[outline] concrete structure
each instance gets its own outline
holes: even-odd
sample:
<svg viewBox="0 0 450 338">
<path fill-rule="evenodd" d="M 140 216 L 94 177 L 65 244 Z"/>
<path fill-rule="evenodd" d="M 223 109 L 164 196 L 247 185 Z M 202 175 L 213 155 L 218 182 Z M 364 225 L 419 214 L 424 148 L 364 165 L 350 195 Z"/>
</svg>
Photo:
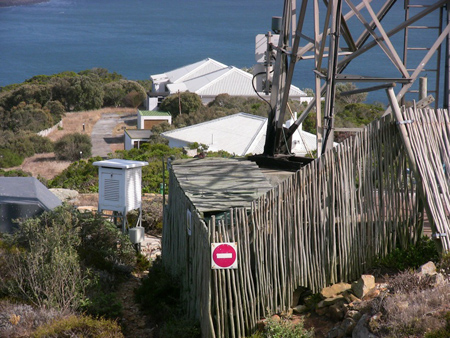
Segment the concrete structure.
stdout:
<svg viewBox="0 0 450 338">
<path fill-rule="evenodd" d="M 150 77 L 153 83 L 152 92 L 148 100 L 148 110 L 155 110 L 164 97 L 178 93 L 187 91 L 198 94 L 201 98 L 204 104 L 211 102 L 217 95 L 226 93 L 232 96 L 257 97 L 254 87 L 253 79 L 253 75 L 247 72 L 232 66 L 228 66 L 212 59 L 208 58 L 201 61 L 161 74 L 153 75 Z M 306 100 L 306 94 L 295 86 L 291 86 L 290 93 L 291 100 Z M 259 91 L 258 94 L 268 100 L 270 100 L 269 96 Z"/>
<path fill-rule="evenodd" d="M 61 200 L 45 187 L 40 181 L 33 177 L 0 177 L 0 232 L 12 233 L 17 225 L 14 221 L 16 219 L 24 219 L 38 216 L 46 211 L 52 210 L 62 204 Z"/>
</svg>

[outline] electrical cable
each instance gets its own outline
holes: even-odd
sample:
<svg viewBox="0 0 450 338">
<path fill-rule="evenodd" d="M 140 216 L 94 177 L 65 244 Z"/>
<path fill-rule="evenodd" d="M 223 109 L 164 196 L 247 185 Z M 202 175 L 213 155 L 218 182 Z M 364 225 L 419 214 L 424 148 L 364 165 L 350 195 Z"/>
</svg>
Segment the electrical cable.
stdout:
<svg viewBox="0 0 450 338">
<path fill-rule="evenodd" d="M 273 109 L 270 104 L 270 102 L 269 102 L 260 95 L 257 90 L 254 83 L 255 78 L 260 75 L 266 74 L 266 72 L 260 72 L 254 75 L 253 76 L 252 81 L 252 85 L 253 89 L 258 97 L 269 105 L 271 112 Z M 273 72 L 272 70 L 271 73 Z"/>
</svg>

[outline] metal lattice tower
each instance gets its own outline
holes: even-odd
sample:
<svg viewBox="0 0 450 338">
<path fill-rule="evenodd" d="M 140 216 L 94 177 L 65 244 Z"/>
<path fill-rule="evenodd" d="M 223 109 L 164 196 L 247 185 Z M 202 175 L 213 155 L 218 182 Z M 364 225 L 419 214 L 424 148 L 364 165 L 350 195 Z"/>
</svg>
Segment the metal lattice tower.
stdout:
<svg viewBox="0 0 450 338">
<path fill-rule="evenodd" d="M 317 113 L 318 147 L 322 152 L 331 147 L 333 140 L 336 84 L 340 82 L 351 82 L 365 85 L 376 84 L 359 91 L 372 91 L 396 84 L 401 85 L 396 95 L 397 102 L 403 102 L 406 94 L 412 92 L 412 85 L 425 73 L 435 73 L 435 82 L 432 91 L 438 105 L 439 96 L 443 95 L 444 108 L 448 108 L 449 100 L 449 39 L 450 27 L 447 10 L 450 0 L 430 1 L 419 1 L 417 5 L 410 0 L 404 0 L 405 16 L 399 19 L 395 27 L 385 27 L 382 22 L 397 1 L 391 0 L 373 2 L 369 0 L 330 0 L 320 4 L 318 0 L 302 0 L 297 11 L 297 0 L 285 0 L 281 28 L 277 46 L 272 46 L 276 53 L 273 75 L 271 95 L 271 104 L 264 155 L 271 157 L 281 156 L 285 154 L 291 136 L 314 108 Z M 301 67 L 301 60 L 314 59 L 315 97 L 290 128 L 282 128 L 287 106 L 289 89 L 293 80 L 295 66 Z M 351 74 L 346 74 L 346 68 L 352 61 L 362 58 L 369 51 L 378 47 L 388 59 L 388 62 L 396 68 L 397 76 L 386 75 L 384 68 L 379 70 L 376 77 Z M 416 45 L 412 37 L 412 31 L 425 30 L 434 34 L 428 34 L 426 46 Z M 445 59 L 444 85 L 440 85 L 441 79 L 441 46 L 446 44 Z M 398 44 L 391 42 L 394 35 L 403 33 L 403 56 L 398 53 Z M 439 19 L 431 26 L 420 25 L 421 20 L 437 13 Z M 419 50 L 423 52 L 419 62 L 414 65 L 409 64 L 409 56 L 414 52 Z M 304 27 L 306 15 L 314 15 L 313 34 Z M 355 18 L 357 19 L 359 30 L 355 28 Z M 323 110 L 321 103 L 322 98 L 325 102 Z M 385 114 L 390 112 L 389 107 Z"/>
</svg>

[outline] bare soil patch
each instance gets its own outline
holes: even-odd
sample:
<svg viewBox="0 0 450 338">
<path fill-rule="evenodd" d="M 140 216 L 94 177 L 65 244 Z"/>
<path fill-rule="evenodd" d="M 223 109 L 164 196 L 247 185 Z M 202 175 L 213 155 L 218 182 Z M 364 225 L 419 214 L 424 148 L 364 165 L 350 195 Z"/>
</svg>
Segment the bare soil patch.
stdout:
<svg viewBox="0 0 450 338">
<path fill-rule="evenodd" d="M 21 166 L 10 169 L 20 169 L 26 172 L 30 172 L 33 177 L 37 177 L 39 176 L 45 179 L 51 179 L 60 173 L 68 167 L 72 163 L 69 161 L 62 161 L 56 160 L 54 153 L 45 153 L 41 154 L 37 154 L 31 157 L 25 159 Z"/>
<path fill-rule="evenodd" d="M 63 126 L 61 130 L 56 130 L 47 136 L 53 141 L 56 141 L 65 135 L 75 133 L 77 132 L 91 134 L 94 124 L 100 119 L 103 114 L 112 113 L 117 113 L 127 115 L 137 112 L 135 108 L 104 108 L 104 109 L 89 111 L 80 112 L 66 113 L 62 120 Z M 84 125 L 84 131 L 83 128 L 83 123 Z"/>
</svg>

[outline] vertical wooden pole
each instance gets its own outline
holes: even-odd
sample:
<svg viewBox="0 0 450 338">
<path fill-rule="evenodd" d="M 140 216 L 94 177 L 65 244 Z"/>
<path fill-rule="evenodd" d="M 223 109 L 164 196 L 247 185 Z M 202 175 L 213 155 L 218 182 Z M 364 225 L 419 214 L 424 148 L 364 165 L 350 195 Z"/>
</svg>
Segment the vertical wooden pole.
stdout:
<svg viewBox="0 0 450 338">
<path fill-rule="evenodd" d="M 418 192 L 420 197 L 424 202 L 426 211 L 429 217 L 431 227 L 434 233 L 438 232 L 435 224 L 432 219 L 431 215 L 432 215 L 430 207 L 427 201 L 427 197 L 426 192 L 423 186 L 422 178 L 418 171 L 417 162 L 416 164 L 415 158 L 410 142 L 406 128 L 401 113 L 399 105 L 394 92 L 393 87 L 389 87 L 386 91 L 387 92 L 389 101 L 399 130 L 401 138 L 405 146 L 405 148 L 410 165 L 417 183 L 417 194 Z M 435 241 L 441 250 L 443 245 L 439 241 Z"/>
<path fill-rule="evenodd" d="M 427 96 L 427 77 L 420 77 L 419 80 L 419 100 L 425 99 Z"/>
</svg>

